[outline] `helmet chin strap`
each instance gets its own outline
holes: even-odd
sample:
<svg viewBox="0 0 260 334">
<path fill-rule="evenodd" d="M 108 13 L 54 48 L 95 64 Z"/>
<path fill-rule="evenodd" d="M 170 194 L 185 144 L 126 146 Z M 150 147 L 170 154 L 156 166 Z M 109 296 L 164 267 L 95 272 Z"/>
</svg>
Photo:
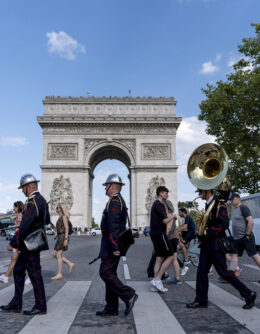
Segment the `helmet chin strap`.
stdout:
<svg viewBox="0 0 260 334">
<path fill-rule="evenodd" d="M 108 192 L 112 185 L 111 183 L 110 185 L 106 190 L 106 195 L 108 195 Z"/>
</svg>

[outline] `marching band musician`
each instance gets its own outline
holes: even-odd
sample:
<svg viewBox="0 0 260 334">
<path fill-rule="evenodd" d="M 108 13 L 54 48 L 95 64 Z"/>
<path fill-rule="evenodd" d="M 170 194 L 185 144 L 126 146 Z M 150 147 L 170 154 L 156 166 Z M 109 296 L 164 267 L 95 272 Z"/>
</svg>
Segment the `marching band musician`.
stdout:
<svg viewBox="0 0 260 334">
<path fill-rule="evenodd" d="M 225 232 L 229 225 L 229 220 L 227 208 L 224 202 L 220 201 L 218 197 L 213 195 L 213 190 L 206 190 L 198 189 L 199 195 L 201 199 L 206 200 L 206 211 L 214 199 L 215 202 L 209 214 L 209 217 L 207 223 L 207 227 L 204 231 L 204 236 L 199 236 L 200 242 L 200 248 L 201 248 L 196 281 L 196 296 L 194 301 L 186 305 L 187 308 L 198 308 L 207 307 L 208 303 L 208 289 L 209 285 L 208 280 L 208 275 L 211 265 L 213 265 L 220 276 L 238 290 L 240 294 L 245 300 L 246 304 L 242 307 L 245 309 L 251 309 L 254 305 L 256 297 L 256 293 L 247 288 L 233 273 L 227 270 L 225 255 L 223 250 L 219 243 L 219 239 Z"/>
</svg>

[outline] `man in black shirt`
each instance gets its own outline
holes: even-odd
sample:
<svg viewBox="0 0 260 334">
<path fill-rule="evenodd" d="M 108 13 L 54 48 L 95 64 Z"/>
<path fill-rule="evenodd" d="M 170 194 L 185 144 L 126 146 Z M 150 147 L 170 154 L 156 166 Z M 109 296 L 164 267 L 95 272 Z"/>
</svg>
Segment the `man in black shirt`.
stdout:
<svg viewBox="0 0 260 334">
<path fill-rule="evenodd" d="M 166 292 L 168 289 L 164 288 L 161 280 L 162 276 L 171 264 L 173 260 L 173 252 L 169 241 L 167 235 L 167 224 L 172 224 L 174 217 L 172 213 L 167 215 L 166 211 L 166 207 L 163 201 L 167 200 L 169 190 L 163 186 L 158 187 L 156 192 L 157 196 L 157 200 L 153 204 L 151 209 L 150 224 L 150 236 L 153 243 L 154 248 L 156 255 L 156 260 L 154 268 L 154 278 L 151 282 L 153 291 L 157 290 L 161 292 Z"/>
</svg>

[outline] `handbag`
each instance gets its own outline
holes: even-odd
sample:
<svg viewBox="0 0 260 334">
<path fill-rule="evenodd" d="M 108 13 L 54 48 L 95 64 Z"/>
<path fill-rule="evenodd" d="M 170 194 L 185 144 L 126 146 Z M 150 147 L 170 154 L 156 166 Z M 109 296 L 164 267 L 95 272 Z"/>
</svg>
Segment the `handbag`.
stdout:
<svg viewBox="0 0 260 334">
<path fill-rule="evenodd" d="M 119 237 L 118 238 L 118 247 L 121 256 L 125 256 L 128 250 L 133 243 L 134 245 L 134 239 L 131 227 L 131 223 L 128 215 L 127 213 L 127 217 L 129 228 L 120 233 Z"/>
<path fill-rule="evenodd" d="M 24 239 L 24 243 L 28 251 L 33 252 L 38 252 L 46 248 L 48 245 L 47 237 L 44 230 L 41 228 L 38 229 L 31 233 Z"/>
<path fill-rule="evenodd" d="M 32 232 L 24 239 L 24 243 L 28 251 L 33 252 L 38 252 L 44 249 L 48 249 L 48 240 L 44 229 L 42 228 L 40 228 Z M 44 225 L 45 227 L 46 215 L 46 207 L 45 205 L 44 220 Z"/>
<path fill-rule="evenodd" d="M 231 254 L 236 252 L 237 247 L 236 246 L 236 242 L 232 235 L 231 234 L 230 230 L 228 227 L 229 236 L 226 235 L 219 238 L 220 243 L 221 247 L 226 255 L 226 253 L 231 253 Z"/>
</svg>

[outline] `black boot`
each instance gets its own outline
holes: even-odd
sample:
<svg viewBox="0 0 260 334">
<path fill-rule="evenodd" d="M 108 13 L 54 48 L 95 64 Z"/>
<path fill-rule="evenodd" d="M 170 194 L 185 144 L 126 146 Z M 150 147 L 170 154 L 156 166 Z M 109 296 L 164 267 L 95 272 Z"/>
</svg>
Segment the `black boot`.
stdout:
<svg viewBox="0 0 260 334">
<path fill-rule="evenodd" d="M 0 308 L 4 311 L 9 312 L 20 313 L 22 310 L 22 306 L 18 305 L 19 306 L 15 305 L 7 304 L 9 305 L 4 305 L 0 306 Z"/>
<path fill-rule="evenodd" d="M 243 307 L 243 309 L 251 309 L 254 305 L 256 297 L 256 292 L 251 291 L 250 295 L 249 296 L 245 298 L 246 303 Z"/>
<path fill-rule="evenodd" d="M 118 312 L 114 312 L 106 309 L 101 310 L 103 311 L 97 311 L 96 314 L 98 316 L 118 316 Z"/>
<path fill-rule="evenodd" d="M 126 303 L 126 305 L 125 316 L 126 316 L 130 313 L 134 306 L 134 305 L 138 298 L 138 295 L 137 294 L 133 294 L 135 295 L 130 299 L 128 303 Z"/>
<path fill-rule="evenodd" d="M 186 304 L 186 307 L 189 308 L 206 308 L 208 307 L 208 303 L 206 302 L 202 303 L 198 302 L 196 300 L 191 303 Z"/>
</svg>

